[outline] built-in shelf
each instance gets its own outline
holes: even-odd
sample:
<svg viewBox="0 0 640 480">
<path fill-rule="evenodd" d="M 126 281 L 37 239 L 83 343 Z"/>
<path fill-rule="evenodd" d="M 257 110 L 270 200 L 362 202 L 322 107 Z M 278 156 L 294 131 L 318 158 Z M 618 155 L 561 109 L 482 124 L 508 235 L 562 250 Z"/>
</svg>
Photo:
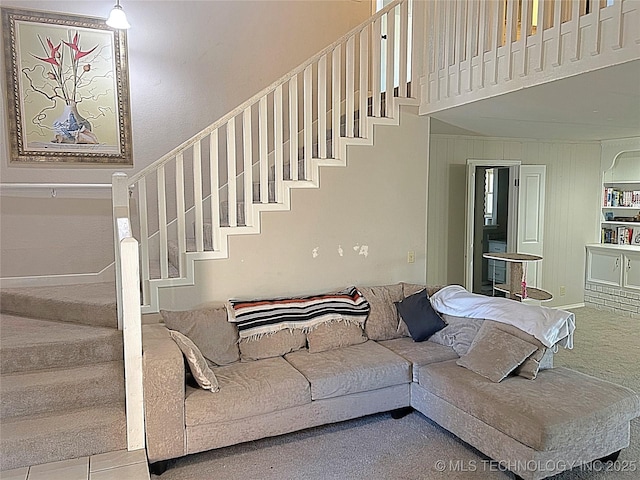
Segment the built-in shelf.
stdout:
<svg viewBox="0 0 640 480">
<path fill-rule="evenodd" d="M 640 227 L 640 222 L 631 222 L 617 221 L 613 220 L 615 221 L 608 221 L 600 222 L 604 225 L 616 225 L 634 227 Z"/>
</svg>

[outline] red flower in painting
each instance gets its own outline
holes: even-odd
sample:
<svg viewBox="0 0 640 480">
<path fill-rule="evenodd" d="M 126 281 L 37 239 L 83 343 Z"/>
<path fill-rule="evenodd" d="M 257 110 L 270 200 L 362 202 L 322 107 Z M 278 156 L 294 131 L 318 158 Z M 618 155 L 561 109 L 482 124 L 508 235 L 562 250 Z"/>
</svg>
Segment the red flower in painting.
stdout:
<svg viewBox="0 0 640 480">
<path fill-rule="evenodd" d="M 60 42 L 56 48 L 48 37 L 46 40 L 49 48 L 49 57 L 45 58 L 38 57 L 32 54 L 36 59 L 49 63 L 56 66 L 60 66 L 58 61 L 59 55 L 58 51 L 61 46 Z"/>
<path fill-rule="evenodd" d="M 75 52 L 74 56 L 74 60 L 77 60 L 93 52 L 97 47 L 97 45 L 91 49 L 87 51 L 81 51 L 78 44 L 79 40 L 79 33 L 76 33 L 71 43 L 62 41 Z"/>
</svg>

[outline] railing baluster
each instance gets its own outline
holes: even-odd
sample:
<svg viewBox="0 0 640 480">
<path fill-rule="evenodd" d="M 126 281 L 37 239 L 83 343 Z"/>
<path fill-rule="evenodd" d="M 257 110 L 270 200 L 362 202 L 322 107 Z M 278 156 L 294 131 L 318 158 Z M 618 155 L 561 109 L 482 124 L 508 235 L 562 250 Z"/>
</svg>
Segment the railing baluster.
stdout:
<svg viewBox="0 0 640 480">
<path fill-rule="evenodd" d="M 346 101 L 345 124 L 345 137 L 354 137 L 355 93 L 355 35 L 353 35 L 347 40 L 346 49 L 346 82 L 345 91 Z"/>
<path fill-rule="evenodd" d="M 601 46 L 601 24 L 600 20 L 601 8 L 599 1 L 596 1 L 595 4 L 592 4 L 592 13 L 594 16 L 593 22 L 594 30 L 594 40 L 593 47 L 591 51 L 591 56 L 599 55 Z"/>
<path fill-rule="evenodd" d="M 562 6 L 562 0 L 555 0 L 554 5 L 554 13 L 553 28 L 555 40 L 555 46 L 554 55 L 555 57 L 552 64 L 555 67 L 560 65 L 560 58 L 562 47 L 561 22 Z"/>
<path fill-rule="evenodd" d="M 178 268 L 180 276 L 182 277 L 184 273 L 184 268 L 183 253 L 187 251 L 186 240 L 185 203 L 184 180 L 184 158 L 182 153 L 176 156 L 175 169 L 176 195 L 176 211 L 178 248 Z"/>
<path fill-rule="evenodd" d="M 197 141 L 193 148 L 193 173 L 194 195 L 195 227 L 196 252 L 200 252 L 204 251 L 203 230 L 203 210 L 202 205 L 203 201 L 202 186 L 201 148 L 201 142 Z"/>
<path fill-rule="evenodd" d="M 268 134 L 267 101 L 267 97 L 266 95 L 259 100 L 259 136 L 260 170 L 260 203 L 269 203 L 269 172 L 268 149 Z"/>
<path fill-rule="evenodd" d="M 340 135 L 340 118 L 341 110 L 340 106 L 341 102 L 341 89 L 340 85 L 341 81 L 341 52 L 340 47 L 336 47 L 333 51 L 332 56 L 332 158 L 338 158 L 337 151 L 337 147 Z"/>
<path fill-rule="evenodd" d="M 497 27 L 493 29 L 492 36 L 492 57 L 493 77 L 491 83 L 494 85 L 498 83 L 498 47 L 500 46 L 502 38 L 503 26 L 502 20 L 503 18 L 502 11 L 503 3 L 499 1 L 496 1 L 491 4 L 494 6 L 493 13 L 493 20 Z"/>
<path fill-rule="evenodd" d="M 368 65 L 368 54 L 369 32 L 368 27 L 365 27 L 360 34 L 360 85 L 359 126 L 359 138 L 366 138 L 367 132 L 368 91 L 368 78 L 369 74 Z"/>
<path fill-rule="evenodd" d="M 466 91 L 470 93 L 473 89 L 473 68 L 474 46 L 474 42 L 477 37 L 477 13 L 476 9 L 479 3 L 472 1 L 467 3 L 467 19 L 466 26 L 467 24 L 466 35 L 466 60 L 468 76 L 467 81 Z"/>
<path fill-rule="evenodd" d="M 539 0 L 538 5 L 538 13 L 537 18 L 536 33 L 535 35 L 537 39 L 536 42 L 538 46 L 538 53 L 535 71 L 539 72 L 543 70 L 544 47 L 544 38 L 545 20 L 546 13 L 545 8 L 546 0 Z"/>
<path fill-rule="evenodd" d="M 252 122 L 251 107 L 247 107 L 243 112 L 243 160 L 244 196 L 245 226 L 253 226 L 253 169 Z"/>
<path fill-rule="evenodd" d="M 573 0 L 573 6 L 571 14 L 572 15 L 571 22 L 571 28 L 573 31 L 573 50 L 572 55 L 570 59 L 574 62 L 580 59 L 580 12 L 581 2 Z"/>
<path fill-rule="evenodd" d="M 158 208 L 159 226 L 159 252 L 160 256 L 159 260 L 160 264 L 160 274 L 162 279 L 165 279 L 169 277 L 168 263 L 168 247 L 167 224 L 166 188 L 165 183 L 165 175 L 164 164 L 158 168 L 157 175 Z"/>
<path fill-rule="evenodd" d="M 284 195 L 283 175 L 284 167 L 284 157 L 283 150 L 284 146 L 283 133 L 283 90 L 282 85 L 279 85 L 274 92 L 274 139 L 275 173 L 274 179 L 275 183 L 275 203 L 282 203 Z"/>
<path fill-rule="evenodd" d="M 615 0 L 613 7 L 615 9 L 614 14 L 612 17 L 615 23 L 616 33 L 615 37 L 616 41 L 611 47 L 614 51 L 622 48 L 623 40 L 623 0 Z"/>
<path fill-rule="evenodd" d="M 303 116 L 303 123 L 304 133 L 303 137 L 304 145 L 304 170 L 306 179 L 309 179 L 310 166 L 310 162 L 312 155 L 313 135 L 312 126 L 313 122 L 312 107 L 313 94 L 312 71 L 312 66 L 310 65 L 305 68 L 303 76 L 303 101 L 304 107 Z"/>
<path fill-rule="evenodd" d="M 228 202 L 228 222 L 230 227 L 237 227 L 237 185 L 236 152 L 235 141 L 236 137 L 235 130 L 235 117 L 228 121 L 226 131 L 227 135 L 227 166 L 228 178 L 227 182 Z"/>
<path fill-rule="evenodd" d="M 507 15 L 506 24 L 505 49 L 506 73 L 505 80 L 510 81 L 512 78 L 512 54 L 513 44 L 515 40 L 513 35 L 514 31 L 514 21 L 516 17 L 514 15 L 514 10 L 517 4 L 514 0 L 507 2 Z"/>
<path fill-rule="evenodd" d="M 398 97 L 407 98 L 407 79 L 408 69 L 407 65 L 408 51 L 408 18 L 409 16 L 408 1 L 405 1 L 400 4 L 400 47 L 399 70 L 399 86 Z"/>
<path fill-rule="evenodd" d="M 456 95 L 459 95 L 461 91 L 461 68 L 464 57 L 464 49 L 466 42 L 466 31 L 463 10 L 463 1 L 459 0 L 456 4 L 455 29 L 455 53 L 454 60 L 456 67 Z"/>
<path fill-rule="evenodd" d="M 485 69 L 486 65 L 485 61 L 486 37 L 488 28 L 487 11 L 489 5 L 485 2 L 479 2 L 479 18 L 480 16 L 479 25 L 478 57 L 479 63 L 479 88 L 484 88 L 485 84 Z"/>
<path fill-rule="evenodd" d="M 372 78 L 372 117 L 379 117 L 381 114 L 381 44 L 382 37 L 381 32 L 381 18 L 377 18 L 373 23 L 372 34 L 372 68 L 371 72 Z"/>
<path fill-rule="evenodd" d="M 440 2 L 428 2 L 432 4 L 433 15 L 430 19 L 431 23 L 430 25 L 433 30 L 433 34 L 430 49 L 432 53 L 433 71 L 435 78 L 435 97 L 438 102 L 441 98 L 440 79 L 441 62 L 441 58 L 443 54 L 442 41 L 442 25 L 443 5 L 446 9 L 446 3 Z M 431 98 L 431 87 L 428 81 L 427 90 L 427 94 L 429 101 Z"/>
<path fill-rule="evenodd" d="M 140 261 L 141 265 L 141 273 L 143 300 L 144 305 L 150 304 L 150 295 L 149 282 L 150 278 L 149 263 L 149 244 L 148 221 L 147 193 L 146 186 L 146 177 L 142 177 L 137 183 L 138 191 L 140 239 L 141 251 Z"/>
<path fill-rule="evenodd" d="M 219 236 L 220 218 L 219 175 L 219 146 L 218 129 L 215 129 L 210 135 L 210 146 L 209 150 L 210 154 L 210 170 L 211 192 L 211 202 L 210 206 L 211 212 L 211 221 L 212 247 L 215 252 L 220 250 Z"/>
<path fill-rule="evenodd" d="M 444 58 L 445 88 L 445 96 L 447 99 L 450 95 L 450 70 L 452 51 L 455 45 L 454 40 L 455 31 L 454 16 L 452 11 L 455 7 L 455 3 L 451 2 L 447 2 L 445 6 L 445 20 L 446 26 L 444 48 L 445 53 Z"/>
<path fill-rule="evenodd" d="M 395 50 L 394 46 L 395 36 L 395 8 L 387 14 L 386 63 L 386 82 L 385 105 L 385 117 L 392 118 L 394 111 L 394 77 L 395 72 L 394 68 L 395 64 Z"/>
<path fill-rule="evenodd" d="M 524 77 L 527 75 L 528 63 L 527 47 L 528 39 L 531 29 L 531 22 L 530 18 L 531 2 L 530 0 L 522 0 L 521 27 L 520 43 L 521 57 L 521 61 L 520 76 Z"/>
<path fill-rule="evenodd" d="M 298 97 L 297 76 L 293 76 L 289 82 L 289 107 L 290 129 L 290 180 L 297 181 L 299 177 L 298 166 Z"/>
<path fill-rule="evenodd" d="M 318 86 L 318 158 L 327 158 L 327 58 L 326 54 L 319 59 L 317 72 L 318 80 L 317 82 Z"/>
</svg>

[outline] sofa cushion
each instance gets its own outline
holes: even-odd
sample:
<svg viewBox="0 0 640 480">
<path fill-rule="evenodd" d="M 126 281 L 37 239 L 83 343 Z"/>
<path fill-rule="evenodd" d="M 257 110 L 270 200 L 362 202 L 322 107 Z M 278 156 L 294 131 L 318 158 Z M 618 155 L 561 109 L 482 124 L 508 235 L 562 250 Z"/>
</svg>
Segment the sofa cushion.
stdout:
<svg viewBox="0 0 640 480">
<path fill-rule="evenodd" d="M 485 320 L 471 318 L 452 316 L 453 315 L 442 314 L 442 317 L 446 324 L 446 327 L 432 335 L 428 340 L 439 344 L 451 347 L 460 356 L 466 355 L 472 343 Z"/>
<path fill-rule="evenodd" d="M 227 313 L 224 305 L 216 306 L 185 311 L 173 311 L 161 310 L 161 314 L 168 329 L 178 331 L 188 337 L 200 350 L 205 358 L 217 365 L 226 365 L 239 360 L 238 339 L 237 329 L 227 321 Z"/>
<path fill-rule="evenodd" d="M 531 354 L 537 350 L 537 346 L 490 325 L 485 322 L 473 343 L 467 354 L 458 360 L 457 364 L 473 371 L 495 382 L 500 382 L 525 361 Z"/>
<path fill-rule="evenodd" d="M 421 290 L 426 289 L 428 294 L 426 295 L 431 296 L 445 286 L 439 285 L 433 286 L 429 286 L 422 284 L 415 284 L 402 282 L 403 298 L 405 298 L 418 292 Z"/>
<path fill-rule="evenodd" d="M 410 363 L 388 349 L 372 341 L 368 341 L 364 343 L 314 354 L 303 349 L 286 355 L 285 359 L 289 362 L 308 379 L 311 385 L 311 396 L 313 400 L 337 397 L 411 382 Z"/>
<path fill-rule="evenodd" d="M 432 363 L 444 361 L 458 358 L 458 356 L 452 348 L 431 342 L 415 342 L 413 339 L 405 337 L 379 342 L 379 344 L 408 360 L 412 365 L 412 371 L 413 381 L 418 383 L 418 367 Z"/>
<path fill-rule="evenodd" d="M 520 442 L 538 451 L 557 450 L 573 446 L 576 438 L 594 438 L 598 431 L 609 429 L 616 425 L 621 425 L 640 414 L 640 398 L 631 390 L 594 377 L 561 367 L 540 371 L 535 382 L 518 376 L 511 376 L 498 384 L 459 366 L 452 360 L 419 367 L 419 384 L 433 394 Z"/>
<path fill-rule="evenodd" d="M 366 342 L 367 338 L 364 334 L 362 327 L 358 324 L 344 321 L 335 321 L 319 325 L 307 334 L 308 348 L 310 353 L 316 353 Z"/>
<path fill-rule="evenodd" d="M 395 304 L 401 318 L 407 326 L 412 338 L 418 342 L 424 341 L 436 332 L 446 326 L 443 320 L 433 308 L 427 295 L 426 290 L 422 290 L 410 296 Z"/>
<path fill-rule="evenodd" d="M 177 331 L 169 330 L 170 337 L 176 342 L 188 364 L 193 377 L 201 388 L 215 392 L 219 391 L 219 386 L 215 375 L 208 365 L 206 360 L 197 347 L 189 338 Z"/>
<path fill-rule="evenodd" d="M 547 349 L 540 341 L 533 336 L 512 325 L 490 320 L 486 320 L 484 324 L 486 326 L 492 326 L 503 331 L 507 332 L 512 335 L 533 344 L 537 347 L 537 350 L 523 362 L 520 366 L 515 369 L 514 373 L 523 377 L 530 379 L 535 379 L 540 368 L 541 361 L 545 354 Z M 479 340 L 482 335 L 480 331 L 475 339 Z"/>
<path fill-rule="evenodd" d="M 401 283 L 395 285 L 369 287 L 358 287 L 361 292 L 369 302 L 371 309 L 368 317 L 365 323 L 365 332 L 368 338 L 372 340 L 386 340 L 396 338 L 400 336 L 397 331 L 398 327 L 398 315 L 394 303 L 403 300 L 402 287 Z"/>
<path fill-rule="evenodd" d="M 208 392 L 187 387 L 185 402 L 185 424 L 189 426 L 236 420 L 253 416 L 265 414 L 309 403 L 311 399 L 309 384 L 305 377 L 281 357 L 276 357 L 252 362 L 238 362 L 234 364 L 215 368 L 215 373 L 221 390 L 213 395 Z"/>
<path fill-rule="evenodd" d="M 287 330 L 281 330 L 272 334 L 263 335 L 258 339 L 241 339 L 239 343 L 240 354 L 242 361 L 250 361 L 274 357 L 282 356 L 286 354 L 306 347 L 307 340 L 306 335 L 302 330 L 297 329 Z"/>
</svg>

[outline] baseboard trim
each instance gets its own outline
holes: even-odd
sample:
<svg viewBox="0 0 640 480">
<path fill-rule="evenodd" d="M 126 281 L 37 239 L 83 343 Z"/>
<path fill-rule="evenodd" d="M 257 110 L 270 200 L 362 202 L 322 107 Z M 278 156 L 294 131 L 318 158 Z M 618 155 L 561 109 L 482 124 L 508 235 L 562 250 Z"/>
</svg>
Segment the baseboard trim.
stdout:
<svg viewBox="0 0 640 480">
<path fill-rule="evenodd" d="M 585 303 L 583 302 L 584 303 L 579 303 L 566 305 L 556 306 L 552 308 L 567 310 L 575 308 L 578 308 L 585 307 Z"/>
<path fill-rule="evenodd" d="M 115 282 L 115 264 L 111 263 L 99 272 L 93 273 L 68 274 L 32 276 L 18 277 L 4 277 L 0 278 L 0 287 L 5 288 L 30 287 L 49 286 L 55 286 L 81 284 Z"/>
</svg>

